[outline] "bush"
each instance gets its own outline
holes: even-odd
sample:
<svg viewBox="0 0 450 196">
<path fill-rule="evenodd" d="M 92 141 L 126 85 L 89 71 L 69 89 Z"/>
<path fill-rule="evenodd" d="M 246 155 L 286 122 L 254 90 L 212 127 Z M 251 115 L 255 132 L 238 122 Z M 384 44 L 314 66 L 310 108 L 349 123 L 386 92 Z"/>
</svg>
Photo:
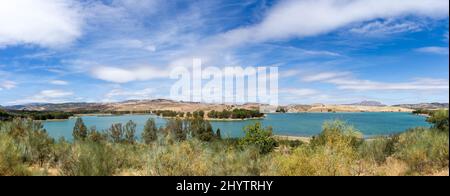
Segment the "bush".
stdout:
<svg viewBox="0 0 450 196">
<path fill-rule="evenodd" d="M 202 141 L 210 141 L 216 138 L 216 137 L 213 131 L 212 126 L 209 121 L 207 121 L 200 117 L 196 117 L 187 121 L 187 126 L 186 128 L 191 135 L 193 137 L 198 139 Z"/>
<path fill-rule="evenodd" d="M 381 164 L 385 162 L 387 158 L 391 156 L 395 151 L 395 144 L 396 144 L 398 140 L 398 136 L 393 136 L 391 137 L 381 137 L 366 141 L 359 147 L 359 153 L 362 158 L 367 159 L 371 161 L 375 161 L 376 163 Z"/>
<path fill-rule="evenodd" d="M 357 175 L 357 154 L 354 149 L 348 146 L 340 149 L 334 149 L 328 146 L 313 146 L 303 145 L 296 149 L 290 154 L 286 154 L 278 153 L 273 155 L 268 172 L 268 175 L 297 176 L 340 176 Z"/>
<path fill-rule="evenodd" d="M 433 128 L 449 133 L 449 111 L 447 110 L 439 110 L 434 112 L 431 115 L 427 120 L 429 122 L 433 124 Z"/>
<path fill-rule="evenodd" d="M 314 146 L 321 146 L 340 147 L 344 147 L 348 146 L 356 148 L 363 142 L 363 138 L 361 133 L 353 127 L 346 124 L 340 121 L 333 121 L 331 122 L 325 122 L 323 128 L 322 132 L 317 136 L 313 137 L 310 143 Z"/>
<path fill-rule="evenodd" d="M 120 143 L 124 141 L 124 137 L 123 139 L 124 133 L 123 128 L 121 123 L 115 123 L 117 124 L 113 124 L 108 130 L 107 134 L 110 142 L 115 143 Z"/>
<path fill-rule="evenodd" d="M 170 139 L 172 139 L 176 141 L 183 141 L 187 139 L 187 131 L 182 120 L 178 118 L 174 119 L 169 119 L 169 120 L 166 125 L 165 131 L 170 137 Z"/>
<path fill-rule="evenodd" d="M 151 119 L 148 119 L 144 127 L 144 129 L 142 133 L 142 140 L 143 140 L 145 144 L 149 144 L 157 140 L 157 134 L 158 130 L 157 129 L 155 120 L 153 118 L 149 118 Z"/>
<path fill-rule="evenodd" d="M 37 163 L 42 166 L 42 164 L 50 159 L 51 149 L 54 141 L 47 133 L 43 127 L 41 123 L 28 119 L 15 119 L 10 122 L 4 122 L 0 127 L 0 132 L 8 134 L 14 141 L 16 145 L 19 149 L 21 154 L 21 159 L 25 162 L 33 163 Z"/>
<path fill-rule="evenodd" d="M 61 174 L 68 176 L 109 176 L 113 175 L 118 167 L 115 161 L 114 156 L 114 152 L 111 147 L 107 144 L 98 143 L 90 142 L 76 142 L 72 147 L 70 154 L 66 159 L 61 162 Z"/>
<path fill-rule="evenodd" d="M 250 125 L 244 128 L 245 136 L 239 141 L 239 145 L 243 147 L 251 146 L 255 146 L 259 149 L 261 154 L 265 154 L 271 152 L 276 146 L 276 142 L 274 138 L 272 138 L 272 127 L 262 128 L 261 123 L 258 122 L 253 125 Z"/>
<path fill-rule="evenodd" d="M 0 132 L 0 176 L 19 176 L 30 175 L 30 173 L 22 162 L 20 149 L 19 148 L 16 144 L 13 138 L 12 139 L 9 135 Z"/>
<path fill-rule="evenodd" d="M 134 144 L 136 141 L 135 132 L 136 134 L 136 126 L 138 126 L 134 122 L 130 120 L 131 121 L 127 122 L 124 128 L 125 136 L 125 142 L 129 144 Z"/>
<path fill-rule="evenodd" d="M 75 125 L 73 129 L 73 133 L 72 134 L 74 139 L 77 140 L 82 140 L 86 139 L 88 134 L 88 130 L 83 121 L 82 118 L 77 118 Z"/>
<path fill-rule="evenodd" d="M 177 143 L 176 145 L 160 146 L 158 145 L 151 149 L 148 155 L 148 159 L 146 175 L 159 176 L 214 176 L 216 175 L 221 176 L 228 175 L 241 176 L 250 175 L 255 176 L 260 175 L 260 159 L 259 150 L 251 148 L 248 148 L 243 151 L 224 145 L 221 142 L 205 143 L 194 139 Z"/>
<path fill-rule="evenodd" d="M 399 135 L 399 139 L 395 146 L 395 150 L 394 157 L 406 162 L 409 166 L 411 174 L 417 173 L 430 172 L 436 169 L 448 168 L 449 164 L 449 138 L 448 134 L 434 129 L 419 128 L 415 128 L 408 131 L 404 133 Z"/>
</svg>

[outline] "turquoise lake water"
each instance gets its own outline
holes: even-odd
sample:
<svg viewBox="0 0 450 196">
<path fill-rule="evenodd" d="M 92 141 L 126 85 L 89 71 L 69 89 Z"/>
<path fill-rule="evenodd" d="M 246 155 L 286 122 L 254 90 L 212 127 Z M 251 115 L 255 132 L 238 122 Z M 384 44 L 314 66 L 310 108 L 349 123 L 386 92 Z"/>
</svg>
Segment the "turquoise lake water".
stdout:
<svg viewBox="0 0 450 196">
<path fill-rule="evenodd" d="M 425 117 L 414 115 L 410 113 L 300 113 L 296 114 L 268 114 L 265 119 L 258 120 L 236 121 L 212 121 L 214 129 L 220 128 L 223 137 L 238 137 L 243 135 L 243 127 L 256 122 L 260 122 L 265 126 L 272 126 L 275 135 L 310 136 L 316 135 L 321 132 L 322 126 L 325 121 L 336 120 L 341 120 L 352 125 L 363 133 L 367 137 L 382 135 L 387 135 L 405 131 L 406 129 L 420 126 L 425 127 L 431 126 L 425 121 Z M 167 120 L 151 115 L 124 115 L 122 116 L 86 116 L 82 117 L 85 123 L 88 128 L 94 126 L 99 130 L 105 130 L 110 127 L 112 123 L 120 123 L 124 124 L 130 120 L 134 121 L 137 125 L 137 134 L 139 137 L 148 118 L 155 118 L 157 125 L 162 127 Z M 76 120 L 72 118 L 64 121 L 48 121 L 44 122 L 44 127 L 52 137 L 57 138 L 63 137 L 67 139 L 72 139 L 72 131 Z"/>
</svg>

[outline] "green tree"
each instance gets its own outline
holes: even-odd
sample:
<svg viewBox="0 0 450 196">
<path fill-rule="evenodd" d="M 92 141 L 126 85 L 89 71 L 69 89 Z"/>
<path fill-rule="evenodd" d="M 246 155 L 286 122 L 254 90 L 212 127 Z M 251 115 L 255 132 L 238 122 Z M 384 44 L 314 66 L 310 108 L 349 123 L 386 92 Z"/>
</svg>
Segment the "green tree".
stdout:
<svg viewBox="0 0 450 196">
<path fill-rule="evenodd" d="M 210 140 L 214 139 L 215 135 L 211 125 L 210 122 L 198 116 L 194 118 L 189 120 L 187 124 L 187 128 L 193 137 L 198 139 L 202 141 L 212 141 Z"/>
<path fill-rule="evenodd" d="M 86 139 L 88 134 L 88 130 L 82 119 L 83 118 L 77 118 L 75 125 L 73 129 L 73 134 L 72 134 L 74 139 L 77 140 L 82 140 Z"/>
<path fill-rule="evenodd" d="M 265 154 L 270 152 L 275 148 L 276 144 L 276 142 L 274 138 L 273 140 L 272 133 L 272 128 L 270 127 L 262 128 L 262 127 L 261 123 L 257 122 L 257 123 L 248 126 L 244 128 L 245 136 L 239 141 L 239 145 L 243 147 L 250 146 L 255 146 L 259 148 L 261 154 Z"/>
<path fill-rule="evenodd" d="M 168 123 L 167 121 L 166 130 L 167 134 L 165 135 L 169 135 L 173 136 L 173 139 L 177 141 L 183 141 L 187 139 L 187 133 L 185 129 L 184 130 L 183 122 L 181 119 L 177 118 L 175 119 L 169 119 Z"/>
<path fill-rule="evenodd" d="M 155 120 L 153 118 L 149 118 L 151 119 L 148 119 L 144 127 L 143 133 L 142 134 L 142 138 L 144 142 L 144 143 L 149 144 L 157 140 L 157 132 L 158 130 L 156 126 Z"/>
<path fill-rule="evenodd" d="M 113 124 L 108 131 L 108 136 L 113 143 L 121 143 L 123 140 L 123 128 L 121 123 L 115 123 L 117 124 Z"/>
<path fill-rule="evenodd" d="M 433 112 L 431 116 L 427 119 L 428 122 L 433 124 L 433 128 L 435 128 L 445 132 L 449 132 L 449 111 L 447 110 L 440 110 Z"/>
<path fill-rule="evenodd" d="M 136 139 L 135 137 L 136 129 L 137 124 L 133 122 L 131 120 L 127 122 L 124 129 L 125 135 L 125 142 L 130 144 L 134 144 Z"/>
</svg>

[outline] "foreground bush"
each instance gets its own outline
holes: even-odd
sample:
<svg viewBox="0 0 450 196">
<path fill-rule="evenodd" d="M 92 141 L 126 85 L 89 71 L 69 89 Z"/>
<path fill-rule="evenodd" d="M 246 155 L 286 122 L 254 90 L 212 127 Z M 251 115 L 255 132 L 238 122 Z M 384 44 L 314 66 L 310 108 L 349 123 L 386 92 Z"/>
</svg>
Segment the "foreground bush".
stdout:
<svg viewBox="0 0 450 196">
<path fill-rule="evenodd" d="M 449 111 L 447 110 L 439 110 L 431 113 L 431 116 L 426 120 L 431 123 L 432 123 L 434 128 L 448 133 L 449 131 Z"/>
<path fill-rule="evenodd" d="M 250 148 L 243 151 L 230 146 L 227 148 L 226 144 L 221 142 L 215 143 L 203 143 L 197 140 L 188 140 L 175 145 L 163 146 L 155 146 L 148 154 L 147 172 L 144 175 L 171 176 L 175 175 L 178 176 L 204 176 L 217 175 L 222 176 L 226 175 L 251 176 L 255 176 L 260 175 L 260 156 L 257 149 Z M 213 145 L 219 145 L 216 147 Z"/>
<path fill-rule="evenodd" d="M 361 157 L 367 160 L 376 162 L 376 163 L 380 164 L 384 163 L 387 159 L 389 157 L 395 152 L 395 145 L 398 141 L 398 136 L 394 136 L 390 137 L 380 137 L 366 141 L 366 142 L 362 143 L 358 150 Z"/>
<path fill-rule="evenodd" d="M 170 176 L 174 175 L 201 176 L 218 175 L 223 176 L 236 175 L 241 176 L 278 175 L 417 175 L 448 174 L 449 158 L 449 133 L 438 129 L 417 128 L 394 136 L 363 140 L 361 134 L 352 127 L 337 121 L 325 123 L 321 134 L 313 138 L 310 142 L 278 141 L 274 139 L 270 128 L 262 128 L 260 123 L 245 128 L 246 136 L 240 139 L 234 138 L 204 140 L 200 137 L 193 137 L 185 127 L 196 127 L 211 133 L 208 124 L 201 121 L 194 126 L 174 120 L 163 130 L 158 130 L 158 137 L 154 137 L 155 127 L 152 123 L 148 140 L 141 143 L 134 140 L 135 124 L 130 122 L 126 127 L 114 125 L 109 132 L 101 132 L 91 129 L 85 138 L 69 142 L 63 139 L 56 141 L 52 140 L 39 123 L 29 120 L 17 119 L 9 122 L 0 122 L 0 175 L 40 175 L 99 176 L 122 175 L 149 175 Z M 174 137 L 178 130 L 183 140 Z M 53 172 L 45 172 L 48 167 Z"/>
<path fill-rule="evenodd" d="M 0 133 L 0 176 L 19 176 L 28 175 L 30 174 L 26 169 L 25 165 L 22 162 L 21 157 L 21 153 L 19 148 L 16 144 L 15 142 L 10 136 L 3 133 Z"/>
<path fill-rule="evenodd" d="M 262 128 L 262 124 L 258 122 L 253 125 L 250 125 L 244 128 L 245 136 L 239 141 L 239 145 L 244 148 L 251 146 L 258 148 L 261 154 L 266 154 L 270 152 L 274 149 L 276 145 L 276 141 L 275 140 L 272 136 L 272 128 L 270 127 Z"/>
<path fill-rule="evenodd" d="M 417 174 L 425 172 L 431 172 L 431 171 L 449 167 L 449 138 L 448 133 L 444 133 L 438 130 L 432 129 L 420 128 L 416 128 L 399 135 L 398 141 L 395 145 L 395 150 L 394 157 L 404 161 L 408 164 L 411 174 Z"/>
<path fill-rule="evenodd" d="M 72 147 L 70 155 L 61 161 L 61 174 L 68 176 L 109 176 L 113 175 L 118 167 L 114 159 L 114 155 L 111 147 L 108 145 L 100 143 L 88 142 L 76 142 Z"/>
<path fill-rule="evenodd" d="M 312 176 L 323 175 L 328 176 L 357 175 L 357 166 L 358 154 L 356 149 L 362 142 L 362 135 L 352 127 L 338 121 L 324 123 L 323 132 L 312 139 L 309 145 L 302 145 L 289 154 L 276 154 L 273 158 L 274 162 L 271 168 L 271 174 L 276 175 Z"/>
</svg>

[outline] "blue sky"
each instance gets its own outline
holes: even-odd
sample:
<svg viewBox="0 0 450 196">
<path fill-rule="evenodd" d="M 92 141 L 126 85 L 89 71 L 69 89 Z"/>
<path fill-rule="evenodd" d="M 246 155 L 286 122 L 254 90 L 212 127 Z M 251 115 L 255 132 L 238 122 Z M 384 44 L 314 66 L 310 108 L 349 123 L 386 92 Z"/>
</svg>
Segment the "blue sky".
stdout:
<svg viewBox="0 0 450 196">
<path fill-rule="evenodd" d="M 9 105 L 42 102 L 104 102 L 140 99 L 167 98 L 171 86 L 175 81 L 168 78 L 168 71 L 175 66 L 191 66 L 193 57 L 202 58 L 204 66 L 278 66 L 280 74 L 279 89 L 280 103 L 350 103 L 365 100 L 374 100 L 389 104 L 429 102 L 449 102 L 449 0 L 214 0 L 176 1 L 154 0 L 24 0 L 6 1 L 0 0 L 0 105 Z"/>
</svg>

